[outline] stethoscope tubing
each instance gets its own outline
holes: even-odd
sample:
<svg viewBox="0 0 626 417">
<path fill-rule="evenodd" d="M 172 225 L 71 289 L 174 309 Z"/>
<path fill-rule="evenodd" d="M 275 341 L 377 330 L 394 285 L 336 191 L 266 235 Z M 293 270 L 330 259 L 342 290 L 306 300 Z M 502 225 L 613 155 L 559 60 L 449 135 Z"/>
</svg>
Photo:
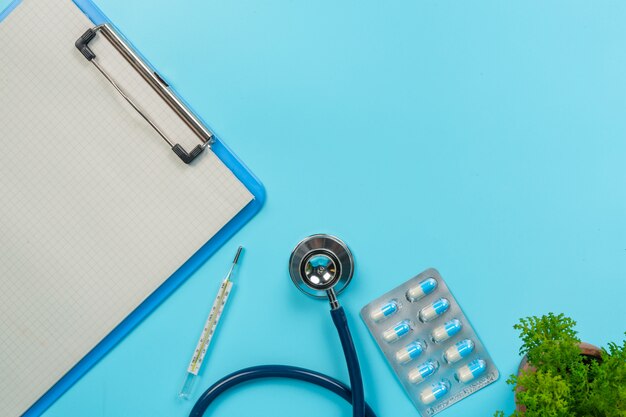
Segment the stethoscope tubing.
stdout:
<svg viewBox="0 0 626 417">
<path fill-rule="evenodd" d="M 340 339 L 348 369 L 352 395 L 353 417 L 363 417 L 365 414 L 365 405 L 364 390 L 360 366 L 354 344 L 348 324 L 346 315 L 344 310 L 341 306 L 337 308 L 331 309 L 330 313 L 338 333 Z"/>
<path fill-rule="evenodd" d="M 189 417 L 202 417 L 212 402 L 229 389 L 246 382 L 260 379 L 275 378 L 285 378 L 297 380 L 317 385 L 334 393 L 353 405 L 353 417 L 377 417 L 369 405 L 365 402 L 362 378 L 356 350 L 350 333 L 345 313 L 342 306 L 331 310 L 331 316 L 336 327 L 340 338 L 348 369 L 352 389 L 340 381 L 332 377 L 309 369 L 286 365 L 267 365 L 248 367 L 232 373 L 217 381 L 202 394 L 191 411 Z"/>
</svg>

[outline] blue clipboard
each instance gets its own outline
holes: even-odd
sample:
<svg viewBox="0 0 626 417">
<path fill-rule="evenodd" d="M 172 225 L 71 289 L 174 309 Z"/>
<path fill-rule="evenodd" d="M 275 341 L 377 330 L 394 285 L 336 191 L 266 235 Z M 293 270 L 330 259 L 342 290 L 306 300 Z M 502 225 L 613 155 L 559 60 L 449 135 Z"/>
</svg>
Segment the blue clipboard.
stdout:
<svg viewBox="0 0 626 417">
<path fill-rule="evenodd" d="M 266 194 L 263 185 L 225 144 L 219 138 L 214 137 L 215 141 L 212 145 L 211 150 L 233 173 L 246 187 L 253 194 L 254 199 L 245 207 L 205 244 L 123 321 L 24 413 L 22 417 L 34 417 L 39 416 L 101 359 L 177 288 L 233 235 L 240 229 L 260 210 L 264 203 Z M 112 23 L 91 0 L 72 0 L 95 25 L 107 23 Z M 0 23 L 18 6 L 21 0 L 13 0 L 4 10 L 0 11 Z M 203 123 L 208 126 L 202 118 L 198 116 Z M 143 56 L 144 61 L 150 63 Z"/>
</svg>

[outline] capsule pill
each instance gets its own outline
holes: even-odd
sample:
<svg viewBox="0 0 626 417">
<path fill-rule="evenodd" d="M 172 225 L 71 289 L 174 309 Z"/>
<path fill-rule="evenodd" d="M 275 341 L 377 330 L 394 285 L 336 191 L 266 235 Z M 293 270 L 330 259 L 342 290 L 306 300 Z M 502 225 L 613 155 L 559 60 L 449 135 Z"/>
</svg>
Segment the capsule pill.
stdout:
<svg viewBox="0 0 626 417">
<path fill-rule="evenodd" d="M 449 363 L 454 363 L 466 357 L 473 352 L 475 346 L 473 341 L 469 339 L 465 339 L 458 342 L 454 345 L 448 348 L 444 353 L 444 359 Z"/>
<path fill-rule="evenodd" d="M 434 291 L 437 286 L 437 281 L 433 278 L 429 278 L 422 281 L 416 286 L 409 289 L 406 294 L 408 300 L 412 301 L 416 301 L 424 297 Z"/>
<path fill-rule="evenodd" d="M 409 381 L 414 384 L 417 384 L 423 381 L 427 378 L 435 373 L 439 366 L 438 362 L 432 361 L 427 361 L 421 365 L 416 368 L 412 369 L 408 374 Z"/>
<path fill-rule="evenodd" d="M 419 314 L 419 318 L 422 322 L 426 322 L 430 321 L 443 314 L 449 309 L 450 305 L 449 301 L 445 298 L 440 298 L 429 305 L 420 310 Z"/>
<path fill-rule="evenodd" d="M 435 328 L 432 333 L 432 338 L 435 343 L 440 343 L 448 339 L 459 332 L 463 328 L 461 323 L 458 319 L 454 319 L 447 322 L 442 325 Z"/>
<path fill-rule="evenodd" d="M 421 355 L 421 353 L 426 349 L 423 343 L 419 341 L 416 341 L 404 347 L 396 352 L 395 356 L 397 363 L 404 364 L 409 362 Z"/>
<path fill-rule="evenodd" d="M 403 320 L 392 327 L 388 329 L 383 332 L 383 339 L 389 343 L 394 342 L 408 334 L 411 329 L 409 320 Z"/>
<path fill-rule="evenodd" d="M 446 395 L 449 392 L 450 386 L 449 382 L 443 380 L 439 382 L 434 384 L 429 387 L 423 390 L 420 394 L 420 399 L 422 403 L 426 405 L 430 404 Z"/>
<path fill-rule="evenodd" d="M 370 314 L 370 318 L 374 321 L 378 322 L 383 320 L 394 314 L 398 311 L 398 305 L 396 301 L 391 301 L 379 308 L 373 310 Z"/>
<path fill-rule="evenodd" d="M 486 371 L 487 366 L 485 361 L 481 359 L 476 359 L 463 366 L 459 368 L 455 374 L 456 379 L 461 383 L 465 383 L 469 382 L 473 380 L 482 374 Z"/>
</svg>

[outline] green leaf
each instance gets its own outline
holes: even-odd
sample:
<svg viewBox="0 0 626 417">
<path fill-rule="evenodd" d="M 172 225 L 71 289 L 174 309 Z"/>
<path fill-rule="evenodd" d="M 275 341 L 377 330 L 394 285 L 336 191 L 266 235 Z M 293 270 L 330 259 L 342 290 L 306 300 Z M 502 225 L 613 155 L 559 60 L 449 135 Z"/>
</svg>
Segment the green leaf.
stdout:
<svg viewBox="0 0 626 417">
<path fill-rule="evenodd" d="M 516 393 L 517 402 L 526 407 L 526 411 L 522 413 L 516 411 L 509 417 L 626 417 L 626 340 L 620 345 L 610 342 L 602 352 L 602 360 L 584 361 L 579 346 L 580 341 L 574 328 L 576 322 L 562 314 L 557 315 L 550 313 L 540 317 L 535 316 L 523 318 L 514 327 L 519 332 L 522 343 L 519 352 L 526 355 L 533 369 L 523 371 L 520 375 L 511 375 L 507 381 Z M 493 416 L 504 417 L 504 412 L 498 411 Z"/>
</svg>

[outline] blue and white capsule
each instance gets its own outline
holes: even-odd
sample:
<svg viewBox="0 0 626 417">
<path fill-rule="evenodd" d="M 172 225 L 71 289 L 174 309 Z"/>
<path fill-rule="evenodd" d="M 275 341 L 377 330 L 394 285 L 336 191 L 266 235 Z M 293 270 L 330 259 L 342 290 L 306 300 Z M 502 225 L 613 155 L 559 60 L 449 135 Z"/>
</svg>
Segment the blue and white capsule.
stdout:
<svg viewBox="0 0 626 417">
<path fill-rule="evenodd" d="M 416 341 L 411 343 L 397 351 L 395 355 L 396 361 L 400 364 L 404 364 L 408 363 L 421 355 L 426 348 L 425 344 L 420 341 Z"/>
<path fill-rule="evenodd" d="M 451 363 L 455 363 L 464 358 L 470 355 L 473 351 L 475 346 L 474 342 L 470 339 L 465 339 L 458 342 L 454 345 L 445 350 L 444 354 L 444 358 L 446 362 Z"/>
<path fill-rule="evenodd" d="M 457 319 L 453 319 L 434 329 L 431 335 L 433 342 L 440 343 L 448 339 L 458 333 L 462 328 L 461 322 Z"/>
<path fill-rule="evenodd" d="M 409 289 L 406 294 L 407 299 L 412 302 L 417 301 L 431 293 L 436 289 L 437 285 L 437 281 L 433 278 L 429 278 L 422 281 L 416 286 Z"/>
<path fill-rule="evenodd" d="M 450 302 L 445 298 L 440 298 L 429 305 L 420 310 L 418 317 L 423 322 L 427 322 L 432 320 L 442 315 L 448 310 L 450 306 Z"/>
<path fill-rule="evenodd" d="M 383 332 L 383 338 L 386 342 L 391 343 L 396 341 L 407 335 L 411 330 L 411 325 L 409 320 L 403 320 L 392 327 L 388 329 Z"/>
<path fill-rule="evenodd" d="M 375 322 L 379 322 L 393 315 L 397 312 L 399 308 L 398 304 L 394 299 L 379 308 L 372 310 L 370 314 L 370 318 Z"/>
<path fill-rule="evenodd" d="M 449 392 L 450 388 L 450 382 L 446 380 L 439 381 L 441 382 L 433 384 L 429 387 L 423 390 L 420 394 L 420 399 L 423 404 L 428 405 L 445 396 Z"/>
<path fill-rule="evenodd" d="M 463 366 L 459 368 L 455 374 L 455 377 L 459 382 L 464 383 L 470 382 L 485 372 L 487 368 L 486 362 L 481 359 L 476 359 Z"/>
<path fill-rule="evenodd" d="M 408 376 L 409 381 L 414 384 L 418 384 L 435 373 L 439 367 L 439 363 L 435 361 L 430 360 L 409 371 Z"/>
</svg>

